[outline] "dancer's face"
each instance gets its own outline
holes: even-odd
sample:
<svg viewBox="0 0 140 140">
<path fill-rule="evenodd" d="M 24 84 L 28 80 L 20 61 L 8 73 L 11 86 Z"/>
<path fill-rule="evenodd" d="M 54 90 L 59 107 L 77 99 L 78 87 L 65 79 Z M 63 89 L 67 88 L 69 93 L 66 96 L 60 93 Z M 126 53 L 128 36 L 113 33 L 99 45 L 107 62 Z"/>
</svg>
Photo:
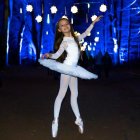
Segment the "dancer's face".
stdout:
<svg viewBox="0 0 140 140">
<path fill-rule="evenodd" d="M 59 27 L 58 31 L 63 33 L 66 34 L 64 33 L 69 33 L 71 28 L 70 25 L 69 21 L 64 19 L 62 20 L 60 20 L 58 24 L 59 26 Z"/>
</svg>

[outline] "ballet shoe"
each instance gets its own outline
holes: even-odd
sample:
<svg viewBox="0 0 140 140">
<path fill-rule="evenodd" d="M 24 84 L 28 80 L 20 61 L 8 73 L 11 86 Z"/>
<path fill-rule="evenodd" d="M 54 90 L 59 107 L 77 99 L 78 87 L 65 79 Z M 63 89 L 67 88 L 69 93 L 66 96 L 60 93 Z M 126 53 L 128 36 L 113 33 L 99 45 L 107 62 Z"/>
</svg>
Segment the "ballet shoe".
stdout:
<svg viewBox="0 0 140 140">
<path fill-rule="evenodd" d="M 83 122 L 81 118 L 80 119 L 76 119 L 75 123 L 78 127 L 80 133 L 83 134 L 84 130 Z"/>
<path fill-rule="evenodd" d="M 53 121 L 52 124 L 52 136 L 53 138 L 57 137 L 58 129 L 58 121 Z"/>
</svg>

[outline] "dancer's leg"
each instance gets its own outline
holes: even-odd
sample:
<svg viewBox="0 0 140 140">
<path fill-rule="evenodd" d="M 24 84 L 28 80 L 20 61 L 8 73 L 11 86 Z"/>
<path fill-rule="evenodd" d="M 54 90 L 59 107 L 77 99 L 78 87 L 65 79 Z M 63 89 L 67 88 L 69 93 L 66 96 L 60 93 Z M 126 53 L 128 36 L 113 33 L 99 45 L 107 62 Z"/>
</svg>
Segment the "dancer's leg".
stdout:
<svg viewBox="0 0 140 140">
<path fill-rule="evenodd" d="M 67 89 L 69 84 L 70 78 L 70 76 L 62 74 L 61 73 L 60 84 L 60 88 L 54 104 L 54 119 L 52 123 L 52 137 L 56 138 L 55 137 L 57 136 L 58 128 L 58 122 L 59 114 L 61 106 L 61 104 L 63 100 L 64 96 L 65 97 Z"/>
<path fill-rule="evenodd" d="M 80 114 L 77 101 L 78 93 L 78 81 L 76 77 L 73 77 L 71 76 L 69 84 L 70 89 L 71 93 L 71 106 L 74 113 L 76 117 L 76 118 L 80 118 Z"/>
<path fill-rule="evenodd" d="M 79 110 L 77 101 L 78 93 L 78 81 L 76 77 L 72 77 L 71 76 L 69 85 L 71 92 L 71 106 L 74 113 L 76 117 L 76 119 L 75 124 L 78 125 L 79 132 L 82 134 L 84 130 L 83 126 L 83 122 L 81 118 Z"/>
<path fill-rule="evenodd" d="M 54 120 L 58 119 L 61 106 L 61 104 L 63 100 L 64 96 L 65 97 L 67 89 L 69 84 L 70 78 L 70 76 L 62 74 L 61 73 L 60 82 L 60 88 L 57 96 L 54 104 Z"/>
</svg>

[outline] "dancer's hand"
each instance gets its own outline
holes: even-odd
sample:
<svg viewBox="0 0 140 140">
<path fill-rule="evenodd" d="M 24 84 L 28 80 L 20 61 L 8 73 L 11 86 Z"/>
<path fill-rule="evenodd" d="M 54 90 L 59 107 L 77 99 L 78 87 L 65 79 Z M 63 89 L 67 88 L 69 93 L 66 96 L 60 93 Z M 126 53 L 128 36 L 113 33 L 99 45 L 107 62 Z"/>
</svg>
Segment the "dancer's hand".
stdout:
<svg viewBox="0 0 140 140">
<path fill-rule="evenodd" d="M 48 53 L 46 53 L 42 55 L 41 58 L 42 59 L 49 58 L 50 54 Z"/>
<path fill-rule="evenodd" d="M 100 21 L 103 16 L 104 15 L 101 15 L 97 17 L 92 23 L 93 24 L 97 23 L 96 22 Z"/>
</svg>

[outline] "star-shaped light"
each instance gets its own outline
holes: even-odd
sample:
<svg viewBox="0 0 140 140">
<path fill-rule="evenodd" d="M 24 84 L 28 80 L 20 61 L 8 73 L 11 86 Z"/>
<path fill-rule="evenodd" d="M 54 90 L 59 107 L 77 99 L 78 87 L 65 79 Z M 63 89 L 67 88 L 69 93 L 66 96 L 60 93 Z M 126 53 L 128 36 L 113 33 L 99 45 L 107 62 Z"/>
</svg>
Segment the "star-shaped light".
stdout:
<svg viewBox="0 0 140 140">
<path fill-rule="evenodd" d="M 72 6 L 71 8 L 71 12 L 74 14 L 78 12 L 78 10 L 77 6 Z"/>
<path fill-rule="evenodd" d="M 57 7 L 56 6 L 52 6 L 50 9 L 52 14 L 55 14 L 57 11 Z"/>
<path fill-rule="evenodd" d="M 26 8 L 27 13 L 28 12 L 32 12 L 33 10 L 33 6 L 31 5 L 27 5 Z"/>
<path fill-rule="evenodd" d="M 100 11 L 102 12 L 106 12 L 107 10 L 107 6 L 104 4 L 103 3 L 100 7 Z"/>
<path fill-rule="evenodd" d="M 38 17 L 37 15 L 35 19 L 38 23 L 42 22 L 42 18 L 39 14 Z"/>
<path fill-rule="evenodd" d="M 93 15 L 91 18 L 92 22 L 93 21 L 98 17 L 95 15 Z"/>
<path fill-rule="evenodd" d="M 99 42 L 99 37 L 95 37 L 94 41 L 97 42 Z"/>
</svg>

